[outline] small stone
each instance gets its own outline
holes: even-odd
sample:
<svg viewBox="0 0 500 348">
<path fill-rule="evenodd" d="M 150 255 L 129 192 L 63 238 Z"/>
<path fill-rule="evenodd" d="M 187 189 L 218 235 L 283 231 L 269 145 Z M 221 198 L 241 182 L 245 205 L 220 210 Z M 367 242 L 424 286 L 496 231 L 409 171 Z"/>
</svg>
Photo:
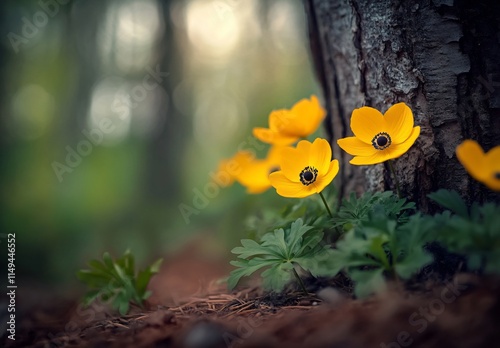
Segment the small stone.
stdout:
<svg viewBox="0 0 500 348">
<path fill-rule="evenodd" d="M 186 335 L 183 341 L 183 346 L 189 348 L 209 348 L 226 347 L 225 339 L 225 335 L 229 332 L 221 325 L 213 322 L 207 321 L 200 321 L 192 326 Z"/>
</svg>

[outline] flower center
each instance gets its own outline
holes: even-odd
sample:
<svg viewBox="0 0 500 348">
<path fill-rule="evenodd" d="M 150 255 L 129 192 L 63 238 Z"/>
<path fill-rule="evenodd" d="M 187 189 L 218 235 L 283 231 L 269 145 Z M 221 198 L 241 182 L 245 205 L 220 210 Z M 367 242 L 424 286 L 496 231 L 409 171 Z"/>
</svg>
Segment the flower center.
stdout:
<svg viewBox="0 0 500 348">
<path fill-rule="evenodd" d="M 307 186 L 315 182 L 317 177 L 318 170 L 317 169 L 313 167 L 307 166 L 301 172 L 299 176 L 300 180 L 303 185 Z"/>
<path fill-rule="evenodd" d="M 495 179 L 500 180 L 500 172 L 495 172 L 493 176 L 494 176 Z"/>
<path fill-rule="evenodd" d="M 372 144 L 376 150 L 383 150 L 387 148 L 391 145 L 391 138 L 388 133 L 384 132 L 382 132 L 375 135 L 375 136 L 372 140 Z"/>
</svg>

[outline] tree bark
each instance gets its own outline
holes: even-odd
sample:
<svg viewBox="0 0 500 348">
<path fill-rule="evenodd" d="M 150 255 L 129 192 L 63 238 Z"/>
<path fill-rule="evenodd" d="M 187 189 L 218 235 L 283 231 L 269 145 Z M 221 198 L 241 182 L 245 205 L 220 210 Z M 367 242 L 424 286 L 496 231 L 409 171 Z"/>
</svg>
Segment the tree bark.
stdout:
<svg viewBox="0 0 500 348">
<path fill-rule="evenodd" d="M 313 59 L 324 94 L 328 113 L 327 124 L 332 140 L 334 157 L 340 160 L 339 190 L 343 196 L 352 191 L 381 190 L 393 189 L 394 185 L 387 164 L 368 166 L 354 166 L 347 163 L 352 157 L 341 150 L 336 144 L 337 139 L 352 135 L 349 126 L 350 117 L 353 110 L 362 106 L 371 106 L 383 112 L 396 102 L 405 102 L 413 111 L 416 125 L 421 126 L 421 135 L 409 152 L 395 161 L 395 168 L 404 196 L 416 202 L 422 211 L 434 210 L 426 194 L 441 188 L 456 190 L 469 201 L 499 200 L 499 196 L 471 178 L 456 158 L 455 147 L 465 139 L 476 139 L 486 151 L 500 143 L 500 3 L 496 0 L 477 1 L 429 0 L 400 1 L 362 0 L 304 0 L 308 18 Z"/>
</svg>

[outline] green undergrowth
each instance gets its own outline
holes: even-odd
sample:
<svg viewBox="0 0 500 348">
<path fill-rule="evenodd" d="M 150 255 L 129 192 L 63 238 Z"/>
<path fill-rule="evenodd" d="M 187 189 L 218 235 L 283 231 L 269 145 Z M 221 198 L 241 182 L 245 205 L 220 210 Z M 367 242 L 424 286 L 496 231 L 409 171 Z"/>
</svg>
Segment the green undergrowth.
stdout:
<svg viewBox="0 0 500 348">
<path fill-rule="evenodd" d="M 142 307 L 144 302 L 151 294 L 147 287 L 151 277 L 159 271 L 162 259 L 158 260 L 144 270 L 136 272 L 135 267 L 135 259 L 129 250 L 121 257 L 114 260 L 108 252 L 103 254 L 102 261 L 98 260 L 92 260 L 88 262 L 89 269 L 80 270 L 77 275 L 80 280 L 88 286 L 88 291 L 84 298 L 83 303 L 88 306 L 93 302 L 98 300 L 109 304 L 121 314 L 125 315 L 129 310 L 131 303 Z"/>
<path fill-rule="evenodd" d="M 332 217 L 326 217 L 317 200 L 309 199 L 288 206 L 278 214 L 268 214 L 248 221 L 249 233 L 254 239 L 243 239 L 240 246 L 231 251 L 238 257 L 230 263 L 235 267 L 228 279 L 228 287 L 233 290 L 241 279 L 259 271 L 265 289 L 280 293 L 291 280 L 301 283 L 299 274 L 309 274 L 314 277 L 322 276 L 333 277 L 342 272 L 354 283 L 354 292 L 357 297 L 364 297 L 384 290 L 389 280 L 404 282 L 415 276 L 434 261 L 434 257 L 427 249 L 428 243 L 438 243 L 448 251 L 463 256 L 468 269 L 487 274 L 500 274 L 500 206 L 490 203 L 482 205 L 474 204 L 469 208 L 457 192 L 445 190 L 440 190 L 428 196 L 444 210 L 434 215 L 423 214 L 416 210 L 414 203 L 398 197 L 391 192 L 373 193 L 368 192 L 358 198 L 352 193 L 348 199 L 344 199 Z M 271 227 L 266 233 L 261 232 L 266 224 Z"/>
</svg>

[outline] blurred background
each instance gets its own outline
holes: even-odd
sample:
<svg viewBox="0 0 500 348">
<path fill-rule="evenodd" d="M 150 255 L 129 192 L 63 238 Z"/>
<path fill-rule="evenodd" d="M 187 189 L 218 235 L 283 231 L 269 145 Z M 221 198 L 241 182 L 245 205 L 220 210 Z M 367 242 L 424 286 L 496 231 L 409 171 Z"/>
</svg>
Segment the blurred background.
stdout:
<svg viewBox="0 0 500 348">
<path fill-rule="evenodd" d="M 192 207 L 196 192 L 203 191 L 221 159 L 231 157 L 248 140 L 253 126 L 267 126 L 267 116 L 273 109 L 288 108 L 302 98 L 320 94 L 311 65 L 304 10 L 300 0 L 106 0 L 5 0 L 0 3 L 2 32 L 0 49 L 1 177 L 1 212 L 2 255 L 6 255 L 6 233 L 16 233 L 16 271 L 18 282 L 25 280 L 64 284 L 77 282 L 75 274 L 89 259 L 101 257 L 104 250 L 119 256 L 129 247 L 142 265 L 180 249 L 189 240 L 199 235 L 210 236 L 207 247 L 227 254 L 245 234 L 244 223 L 246 218 L 260 209 L 282 205 L 284 200 L 272 190 L 259 195 L 249 195 L 238 184 L 220 190 L 207 199 L 208 203 L 186 218 L 179 209 L 181 203 Z"/>
</svg>

